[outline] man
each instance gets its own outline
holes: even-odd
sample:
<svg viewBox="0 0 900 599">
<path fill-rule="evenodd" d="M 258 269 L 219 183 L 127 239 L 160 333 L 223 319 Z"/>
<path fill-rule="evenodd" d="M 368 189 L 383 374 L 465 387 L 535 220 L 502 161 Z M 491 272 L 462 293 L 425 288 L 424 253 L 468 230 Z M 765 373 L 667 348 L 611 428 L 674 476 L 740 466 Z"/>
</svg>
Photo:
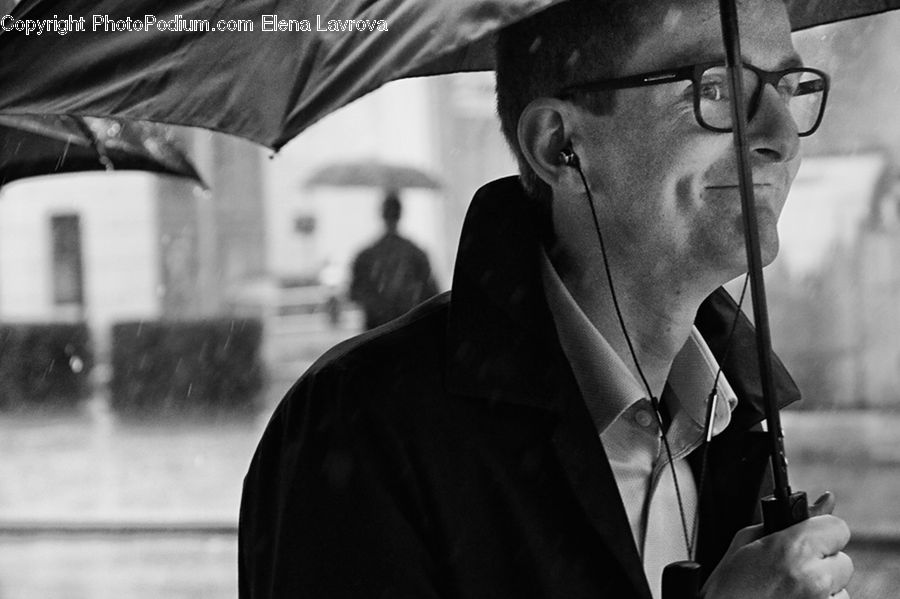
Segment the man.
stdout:
<svg viewBox="0 0 900 599">
<path fill-rule="evenodd" d="M 659 598 L 662 567 L 694 555 L 704 567 L 704 599 L 844 597 L 853 566 L 842 550 L 849 538 L 846 524 L 829 514 L 834 500 L 827 495 L 811 508 L 815 517 L 765 538 L 753 523 L 767 461 L 751 327 L 741 319 L 729 341 L 735 305 L 717 287 L 746 270 L 731 136 L 718 111 L 727 100 L 717 66 L 678 70 L 687 80 L 656 75 L 659 71 L 724 60 L 714 0 L 568 1 L 502 33 L 498 45 L 498 106 L 503 128 L 519 160 L 522 183 L 510 178 L 486 185 L 474 198 L 462 234 L 452 290 L 392 324 L 334 348 L 306 373 L 275 413 L 246 478 L 241 517 L 240 581 L 241 597 Z M 800 88 L 778 75 L 757 88 L 749 128 L 763 252 L 769 262 L 777 252 L 776 220 L 798 166 L 798 136 L 812 130 L 804 115 L 794 111 L 794 95 L 817 89 L 816 74 L 800 72 L 813 82 Z M 781 0 L 745 1 L 740 6 L 744 59 L 755 68 L 776 72 L 798 64 Z M 702 452 L 707 394 L 718 391 L 707 460 Z M 796 399 L 796 389 L 779 364 L 775 381 L 783 401 Z M 722 378 L 714 361 L 724 358 Z"/>
<path fill-rule="evenodd" d="M 362 306 L 365 316 L 365 328 L 371 329 L 400 316 L 438 292 L 427 257 L 424 252 L 413 243 L 399 235 L 397 230 L 402 211 L 402 206 L 396 191 L 388 191 L 382 205 L 382 216 L 385 226 L 385 234 L 357 256 L 353 263 L 350 298 Z"/>
</svg>

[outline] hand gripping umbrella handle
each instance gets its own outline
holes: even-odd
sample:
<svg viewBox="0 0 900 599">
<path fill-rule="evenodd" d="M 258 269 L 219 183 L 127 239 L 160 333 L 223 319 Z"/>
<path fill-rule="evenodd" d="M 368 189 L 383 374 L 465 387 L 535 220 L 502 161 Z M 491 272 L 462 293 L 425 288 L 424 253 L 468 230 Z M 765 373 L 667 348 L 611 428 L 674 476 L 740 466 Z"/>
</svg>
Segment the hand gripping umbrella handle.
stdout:
<svg viewBox="0 0 900 599">
<path fill-rule="evenodd" d="M 772 495 L 765 497 L 761 501 L 764 531 L 766 535 L 779 531 L 809 518 L 809 512 L 806 492 L 792 492 L 786 500 L 780 499 Z M 663 572 L 662 583 L 662 599 L 702 599 L 701 590 L 702 577 L 700 565 L 694 561 L 678 561 L 667 565 Z"/>
</svg>

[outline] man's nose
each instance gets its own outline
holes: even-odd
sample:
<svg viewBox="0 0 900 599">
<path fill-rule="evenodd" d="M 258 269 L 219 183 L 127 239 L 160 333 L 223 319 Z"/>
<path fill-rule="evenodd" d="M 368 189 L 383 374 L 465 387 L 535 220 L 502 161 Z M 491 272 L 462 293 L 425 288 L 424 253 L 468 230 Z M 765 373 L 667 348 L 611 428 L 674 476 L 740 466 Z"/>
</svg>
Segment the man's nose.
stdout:
<svg viewBox="0 0 900 599">
<path fill-rule="evenodd" d="M 784 162 L 789 161 L 796 157 L 799 151 L 799 142 L 798 127 L 788 105 L 784 99 L 772 85 L 764 83 L 758 102 L 757 110 L 748 125 L 749 141 L 751 150 L 756 158 L 769 162 Z"/>
</svg>

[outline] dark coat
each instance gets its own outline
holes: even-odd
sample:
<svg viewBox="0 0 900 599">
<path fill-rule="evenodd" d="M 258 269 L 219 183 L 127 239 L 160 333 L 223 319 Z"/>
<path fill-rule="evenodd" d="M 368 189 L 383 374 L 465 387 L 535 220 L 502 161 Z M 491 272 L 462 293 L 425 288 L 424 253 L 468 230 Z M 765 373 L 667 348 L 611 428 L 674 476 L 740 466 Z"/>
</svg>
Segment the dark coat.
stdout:
<svg viewBox="0 0 900 599">
<path fill-rule="evenodd" d="M 452 292 L 437 297 L 398 320 L 335 347 L 310 368 L 278 407 L 258 447 L 245 481 L 240 520 L 240 598 L 471 598 L 650 599 L 650 593 L 610 466 L 559 342 L 541 286 L 538 264 L 540 223 L 515 178 L 508 178 L 486 185 L 474 198 L 462 235 Z M 736 530 L 753 522 L 766 467 L 766 442 L 762 433 L 747 430 L 763 418 L 751 326 L 742 318 L 724 370 L 740 399 L 729 428 L 713 441 L 701 503 L 699 558 L 708 568 L 718 562 Z M 735 305 L 723 291 L 710 296 L 698 313 L 697 324 L 715 354 L 721 357 Z M 776 359 L 777 386 L 786 402 L 797 398 L 797 389 Z"/>
</svg>

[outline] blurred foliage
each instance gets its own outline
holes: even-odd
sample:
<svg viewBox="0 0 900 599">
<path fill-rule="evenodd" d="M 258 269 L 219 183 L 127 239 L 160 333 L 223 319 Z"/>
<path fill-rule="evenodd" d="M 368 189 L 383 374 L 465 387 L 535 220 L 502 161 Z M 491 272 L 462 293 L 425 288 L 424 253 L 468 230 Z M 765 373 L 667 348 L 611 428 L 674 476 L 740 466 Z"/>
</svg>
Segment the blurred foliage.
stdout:
<svg viewBox="0 0 900 599">
<path fill-rule="evenodd" d="M 261 353 L 262 325 L 259 320 L 223 318 L 191 321 L 146 321 L 114 324 L 112 331 L 112 375 L 110 387 L 110 406 L 117 412 L 129 415 L 151 415 L 158 416 L 233 411 L 252 408 L 263 385 L 263 366 Z"/>
<path fill-rule="evenodd" d="M 0 409 L 4 411 L 38 407 L 70 407 L 89 396 L 91 391 L 89 376 L 93 362 L 88 327 L 83 323 L 36 323 L 32 324 L 0 324 Z"/>
</svg>

